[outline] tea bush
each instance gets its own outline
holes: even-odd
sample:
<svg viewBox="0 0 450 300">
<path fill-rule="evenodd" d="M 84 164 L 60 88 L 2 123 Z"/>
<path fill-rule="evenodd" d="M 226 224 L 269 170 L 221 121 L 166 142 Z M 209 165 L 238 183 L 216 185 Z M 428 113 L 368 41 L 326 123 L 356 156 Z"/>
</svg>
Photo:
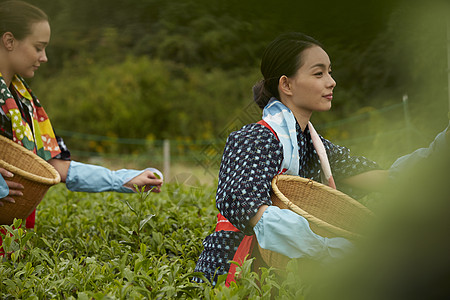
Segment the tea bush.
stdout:
<svg viewBox="0 0 450 300">
<path fill-rule="evenodd" d="M 265 299 L 277 294 L 282 299 L 301 299 L 298 281 L 292 276 L 281 283 L 277 282 L 273 270 L 263 269 L 260 276 L 251 271 L 251 260 L 242 266 L 240 279 L 229 288 L 224 285 L 224 277 L 219 279 L 219 284 L 214 288 L 208 283 L 194 283 L 191 278 L 202 275 L 194 272 L 195 265 L 202 248 L 202 241 L 214 228 L 217 211 L 214 204 L 214 187 L 193 187 L 177 184 L 166 184 L 161 194 L 76 193 L 68 191 L 61 184 L 51 188 L 38 208 L 36 231 L 27 231 L 20 228 L 20 219 L 12 226 L 5 226 L 9 234 L 4 238 L 4 246 L 9 255 L 0 262 L 0 299 L 219 299 Z"/>
</svg>

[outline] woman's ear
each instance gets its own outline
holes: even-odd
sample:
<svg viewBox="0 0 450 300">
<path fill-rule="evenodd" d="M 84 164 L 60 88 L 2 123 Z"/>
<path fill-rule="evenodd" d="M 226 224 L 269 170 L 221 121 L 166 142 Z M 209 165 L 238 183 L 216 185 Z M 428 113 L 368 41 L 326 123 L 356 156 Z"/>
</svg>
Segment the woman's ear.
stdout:
<svg viewBox="0 0 450 300">
<path fill-rule="evenodd" d="M 279 82 L 278 88 L 280 93 L 291 96 L 292 94 L 291 88 L 290 85 L 289 78 L 285 75 L 284 75 L 280 77 Z"/>
<path fill-rule="evenodd" d="M 5 32 L 2 36 L 2 43 L 6 50 L 11 51 L 14 49 L 14 45 L 15 41 L 14 35 L 10 32 Z"/>
</svg>

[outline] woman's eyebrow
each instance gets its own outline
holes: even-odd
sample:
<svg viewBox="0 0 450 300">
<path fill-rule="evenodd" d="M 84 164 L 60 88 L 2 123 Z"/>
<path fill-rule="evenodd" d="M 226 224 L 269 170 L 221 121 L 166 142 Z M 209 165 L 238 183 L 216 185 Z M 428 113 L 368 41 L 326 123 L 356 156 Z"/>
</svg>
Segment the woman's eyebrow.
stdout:
<svg viewBox="0 0 450 300">
<path fill-rule="evenodd" d="M 329 69 L 331 68 L 331 64 L 328 66 L 322 63 L 318 63 L 316 64 L 311 66 L 310 69 L 312 69 L 317 67 L 325 69 Z"/>
</svg>

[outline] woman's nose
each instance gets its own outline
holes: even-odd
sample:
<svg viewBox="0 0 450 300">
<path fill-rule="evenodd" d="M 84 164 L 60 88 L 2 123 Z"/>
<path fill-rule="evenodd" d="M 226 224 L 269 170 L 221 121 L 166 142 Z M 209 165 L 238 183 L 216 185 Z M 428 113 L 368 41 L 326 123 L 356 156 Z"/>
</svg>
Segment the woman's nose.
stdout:
<svg viewBox="0 0 450 300">
<path fill-rule="evenodd" d="M 330 88 L 334 88 L 336 86 L 336 82 L 332 76 L 330 74 L 329 77 L 329 83 L 328 83 Z"/>
<path fill-rule="evenodd" d="M 46 54 L 45 50 L 44 50 L 42 55 L 41 56 L 39 60 L 41 63 L 44 63 L 48 61 L 48 58 Z"/>
</svg>

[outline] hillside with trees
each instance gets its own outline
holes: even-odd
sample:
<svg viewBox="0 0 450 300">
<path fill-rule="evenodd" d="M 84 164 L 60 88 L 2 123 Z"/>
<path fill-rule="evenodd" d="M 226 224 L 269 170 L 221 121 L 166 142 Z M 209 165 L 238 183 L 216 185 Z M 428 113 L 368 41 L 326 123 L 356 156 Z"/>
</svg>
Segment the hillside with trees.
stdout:
<svg viewBox="0 0 450 300">
<path fill-rule="evenodd" d="M 363 3 L 354 1 L 266 1 L 146 0 L 132 1 L 102 0 L 56 0 L 50 1 L 36 0 L 32 2 L 45 10 L 50 17 L 52 28 L 52 39 L 48 49 L 49 62 L 41 69 L 32 83 L 33 88 L 51 116 L 56 129 L 127 138 L 146 139 L 207 139 L 220 138 L 245 123 L 257 121 L 260 116 L 252 100 L 251 87 L 260 79 L 259 60 L 264 47 L 278 34 L 288 31 L 301 31 L 313 36 L 323 43 L 332 60 L 333 75 L 337 83 L 332 111 L 312 116 L 315 123 L 320 125 L 369 111 L 377 111 L 387 106 L 402 102 L 403 95 L 408 94 L 412 122 L 422 136 L 430 138 L 447 123 L 448 106 L 447 59 L 447 7 L 444 2 L 428 2 L 422 5 L 400 0 L 367 1 Z M 329 138 L 352 137 L 359 126 L 341 127 L 322 132 Z M 391 127 L 395 120 L 403 117 L 401 111 L 395 118 L 379 116 L 379 131 Z"/>
</svg>

